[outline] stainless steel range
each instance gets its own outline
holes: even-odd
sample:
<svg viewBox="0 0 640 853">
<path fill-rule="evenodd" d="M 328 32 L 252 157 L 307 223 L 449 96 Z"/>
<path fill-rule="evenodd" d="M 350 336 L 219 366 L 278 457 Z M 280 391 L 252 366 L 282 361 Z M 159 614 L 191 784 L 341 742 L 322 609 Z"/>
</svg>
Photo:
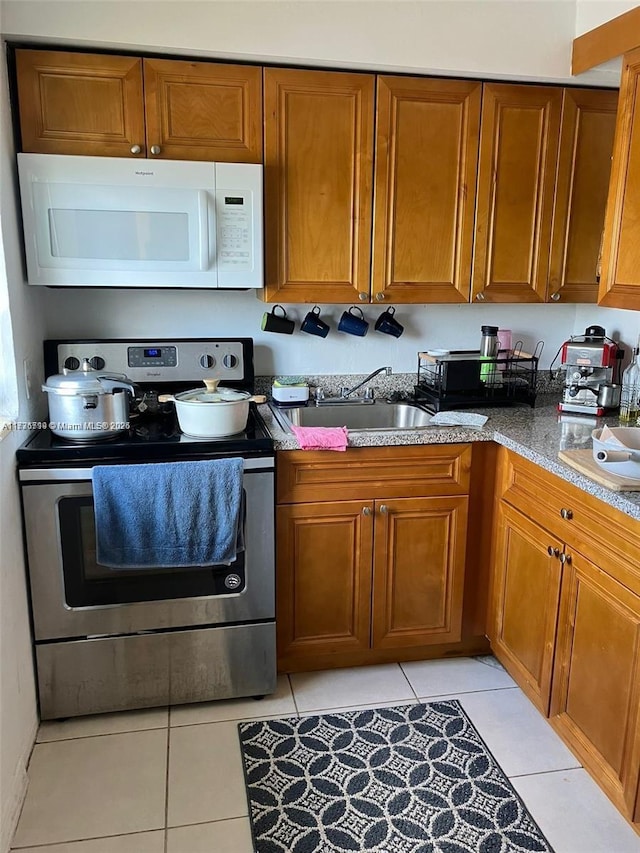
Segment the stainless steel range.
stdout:
<svg viewBox="0 0 640 853">
<path fill-rule="evenodd" d="M 47 429 L 35 433 L 17 452 L 27 548 L 41 715 L 43 719 L 241 696 L 260 696 L 276 689 L 274 574 L 274 444 L 253 402 L 244 432 L 219 439 L 192 439 L 180 433 L 172 404 L 158 404 L 158 395 L 195 386 L 205 377 L 242 390 L 253 390 L 253 345 L 251 339 L 183 340 L 45 341 L 45 375 L 78 369 L 86 358 L 105 372 L 125 373 L 139 388 L 132 405 L 129 430 L 108 439 L 82 443 L 55 436 Z M 243 459 L 243 549 L 230 564 L 136 570 L 108 568 L 97 563 L 91 468 L 100 465 L 218 459 L 237 456 Z M 153 499 L 153 477 L 147 485 Z"/>
</svg>

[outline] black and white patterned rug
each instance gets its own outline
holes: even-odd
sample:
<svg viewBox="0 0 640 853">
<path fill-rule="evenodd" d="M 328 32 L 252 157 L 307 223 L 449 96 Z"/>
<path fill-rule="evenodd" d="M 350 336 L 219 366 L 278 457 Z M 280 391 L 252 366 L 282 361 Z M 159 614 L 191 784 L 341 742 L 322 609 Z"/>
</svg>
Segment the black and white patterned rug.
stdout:
<svg viewBox="0 0 640 853">
<path fill-rule="evenodd" d="M 523 851 L 554 852 L 456 699 L 399 707 L 240 723 L 239 728 L 255 853 L 441 853 L 519 853 Z"/>
</svg>

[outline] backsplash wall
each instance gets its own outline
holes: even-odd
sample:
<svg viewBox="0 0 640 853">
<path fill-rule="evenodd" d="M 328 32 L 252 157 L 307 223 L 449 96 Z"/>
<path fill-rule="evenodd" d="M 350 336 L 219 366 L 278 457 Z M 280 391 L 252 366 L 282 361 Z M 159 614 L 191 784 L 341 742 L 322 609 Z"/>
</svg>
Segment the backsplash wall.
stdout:
<svg viewBox="0 0 640 853">
<path fill-rule="evenodd" d="M 297 322 L 292 336 L 261 331 L 262 314 L 274 306 L 260 301 L 253 292 L 125 290 L 47 289 L 43 299 L 47 320 L 47 336 L 52 338 L 111 337 L 253 337 L 256 346 L 255 363 L 257 374 L 340 374 L 368 372 L 379 366 L 390 365 L 395 372 L 416 372 L 417 352 L 429 348 L 478 349 L 482 325 L 489 324 L 512 329 L 513 341 L 522 340 L 524 351 L 531 351 L 539 339 L 545 341 L 540 367 L 548 367 L 562 342 L 574 332 L 576 305 L 396 305 L 396 318 L 406 328 L 399 340 L 374 330 L 374 322 L 386 306 L 363 305 L 363 312 L 370 325 L 367 337 L 359 338 L 337 331 L 337 324 L 347 305 L 321 305 L 322 316 L 332 327 L 325 340 L 299 331 L 300 323 L 311 305 L 284 305 L 290 317 Z M 597 322 L 598 309 L 594 305 L 592 322 Z"/>
</svg>

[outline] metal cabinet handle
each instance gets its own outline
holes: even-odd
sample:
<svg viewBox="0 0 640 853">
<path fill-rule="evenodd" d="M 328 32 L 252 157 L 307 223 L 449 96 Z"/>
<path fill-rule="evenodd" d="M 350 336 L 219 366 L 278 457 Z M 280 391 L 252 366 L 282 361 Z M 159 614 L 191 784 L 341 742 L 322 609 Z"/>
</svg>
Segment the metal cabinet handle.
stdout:
<svg viewBox="0 0 640 853">
<path fill-rule="evenodd" d="M 365 506 L 362 510 L 362 515 L 365 516 L 370 516 L 371 514 L 371 509 L 369 506 Z"/>
<path fill-rule="evenodd" d="M 571 509 L 563 508 L 561 508 L 560 513 L 561 517 L 564 519 L 571 520 L 573 517 L 573 513 Z"/>
<path fill-rule="evenodd" d="M 485 300 L 485 296 L 484 293 L 480 292 L 476 295 L 476 300 L 480 301 L 484 301 Z"/>
<path fill-rule="evenodd" d="M 141 146 L 136 144 L 131 146 L 130 150 L 132 154 L 136 155 L 140 153 L 141 151 Z"/>
<path fill-rule="evenodd" d="M 555 292 L 551 294 L 550 299 L 555 302 L 560 301 L 561 297 L 561 296 L 560 292 Z"/>
<path fill-rule="evenodd" d="M 380 513 L 383 514 L 388 514 L 388 509 L 387 505 L 383 504 L 381 505 L 380 506 Z"/>
<path fill-rule="evenodd" d="M 571 564 L 572 560 L 571 554 L 561 554 L 560 557 L 560 562 L 563 564 Z"/>
<path fill-rule="evenodd" d="M 552 547 L 554 546 L 549 545 L 547 549 L 549 556 L 554 556 L 552 557 L 558 558 L 560 555 L 560 550 L 557 548 Z"/>
<path fill-rule="evenodd" d="M 155 155 L 160 154 L 161 152 L 161 147 L 158 145 L 152 145 L 150 149 L 151 153 Z"/>
<path fill-rule="evenodd" d="M 385 297 L 385 294 L 381 292 L 377 292 L 375 297 L 377 301 L 384 301 Z"/>
<path fill-rule="evenodd" d="M 358 297 L 361 302 L 368 301 L 368 294 L 364 292 L 359 292 Z"/>
</svg>

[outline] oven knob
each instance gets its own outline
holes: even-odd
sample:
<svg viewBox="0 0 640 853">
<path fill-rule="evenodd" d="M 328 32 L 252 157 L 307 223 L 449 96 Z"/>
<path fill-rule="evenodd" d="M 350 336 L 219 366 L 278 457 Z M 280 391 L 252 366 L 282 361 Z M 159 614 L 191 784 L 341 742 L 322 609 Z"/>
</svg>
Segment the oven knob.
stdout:
<svg viewBox="0 0 640 853">
<path fill-rule="evenodd" d="M 69 356 L 64 362 L 64 367 L 69 370 L 76 370 L 80 367 L 80 362 L 78 358 L 73 356 Z"/>
<path fill-rule="evenodd" d="M 228 589 L 236 589 L 240 586 L 242 582 L 240 577 L 237 573 L 232 573 L 226 576 L 224 581 L 225 585 Z"/>
<path fill-rule="evenodd" d="M 98 356 L 93 356 L 89 361 L 89 363 L 93 369 L 98 370 L 102 370 L 105 366 L 105 361 L 102 357 Z"/>
<path fill-rule="evenodd" d="M 231 354 L 226 354 L 223 358 L 223 363 L 226 368 L 232 369 L 236 367 L 238 363 L 238 359 L 235 355 Z"/>
<path fill-rule="evenodd" d="M 215 358 L 209 354 L 205 354 L 200 357 L 200 364 L 203 368 L 208 369 L 212 368 L 215 364 Z"/>
</svg>

